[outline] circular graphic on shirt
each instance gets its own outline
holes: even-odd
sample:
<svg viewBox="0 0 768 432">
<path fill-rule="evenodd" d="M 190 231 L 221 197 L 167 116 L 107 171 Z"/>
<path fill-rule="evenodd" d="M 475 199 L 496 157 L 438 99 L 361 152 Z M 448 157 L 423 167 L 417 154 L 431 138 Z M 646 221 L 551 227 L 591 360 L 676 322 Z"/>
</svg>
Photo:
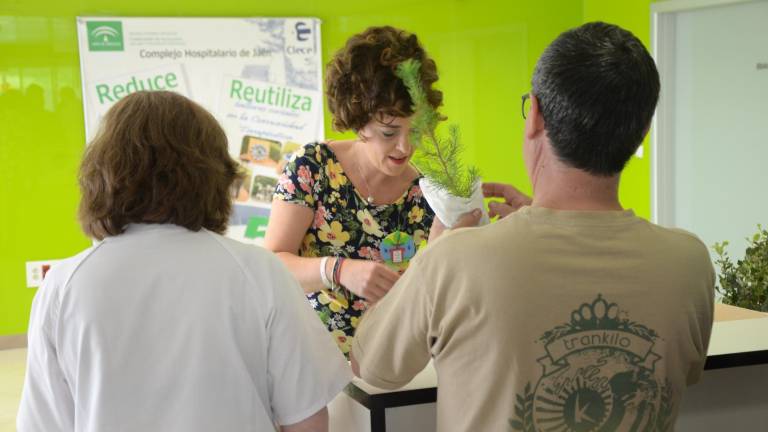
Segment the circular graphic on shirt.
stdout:
<svg viewBox="0 0 768 432">
<path fill-rule="evenodd" d="M 539 339 L 544 345 L 545 355 L 537 360 L 542 365 L 542 375 L 532 390 L 530 385 L 516 398 L 515 417 L 509 420 L 512 429 L 521 431 L 602 432 L 621 430 L 645 431 L 668 430 L 672 412 L 671 401 L 671 386 L 655 375 L 655 364 L 661 357 L 652 350 L 658 337 L 656 332 L 640 324 L 620 318 L 619 305 L 607 302 L 599 295 L 592 303 L 585 303 L 572 312 L 570 321 L 547 332 Z"/>
<path fill-rule="evenodd" d="M 406 270 L 410 260 L 416 254 L 416 246 L 412 236 L 404 232 L 398 230 L 386 236 L 380 243 L 380 253 L 381 257 L 387 265 L 395 271 L 402 272 Z"/>
</svg>

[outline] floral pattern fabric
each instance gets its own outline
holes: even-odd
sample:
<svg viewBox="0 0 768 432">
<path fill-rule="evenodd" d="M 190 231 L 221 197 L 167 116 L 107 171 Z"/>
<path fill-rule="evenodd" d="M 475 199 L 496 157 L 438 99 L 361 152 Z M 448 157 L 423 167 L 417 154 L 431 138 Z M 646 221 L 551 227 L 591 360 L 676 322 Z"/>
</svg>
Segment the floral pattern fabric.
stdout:
<svg viewBox="0 0 768 432">
<path fill-rule="evenodd" d="M 417 178 L 395 203 L 387 205 L 369 204 L 350 182 L 332 150 L 325 143 L 314 143 L 303 146 L 292 157 L 279 179 L 274 195 L 276 199 L 305 206 L 314 211 L 314 219 L 304 238 L 298 256 L 307 257 L 334 256 L 383 262 L 380 250 L 383 238 L 399 230 L 410 235 L 417 247 L 426 240 L 435 214 L 422 196 Z M 343 353 L 348 355 L 359 319 L 368 306 L 365 300 L 342 288 L 338 291 L 324 290 L 307 295 L 309 302 L 333 336 Z"/>
</svg>

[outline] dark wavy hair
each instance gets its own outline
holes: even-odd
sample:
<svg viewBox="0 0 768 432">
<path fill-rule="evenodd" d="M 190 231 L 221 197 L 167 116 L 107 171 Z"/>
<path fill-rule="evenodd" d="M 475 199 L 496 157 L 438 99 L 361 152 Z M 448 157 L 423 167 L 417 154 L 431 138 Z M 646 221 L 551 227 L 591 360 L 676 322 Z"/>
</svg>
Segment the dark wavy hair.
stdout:
<svg viewBox="0 0 768 432">
<path fill-rule="evenodd" d="M 82 195 L 79 208 L 79 219 L 85 233 L 98 240 L 121 234 L 129 223 L 174 224 L 196 232 L 203 228 L 219 233 L 224 233 L 231 209 L 230 187 L 238 177 L 237 164 L 228 154 L 226 135 L 213 116 L 197 104 L 185 97 L 174 93 L 173 92 L 137 92 L 124 97 L 107 112 L 98 135 L 88 146 L 80 167 L 79 183 Z"/>
<path fill-rule="evenodd" d="M 412 114 L 412 102 L 405 86 L 395 74 L 395 70 L 398 64 L 409 59 L 415 59 L 421 62 L 421 78 L 429 102 L 435 109 L 442 104 L 442 92 L 431 87 L 438 79 L 436 64 L 426 53 L 415 35 L 389 26 L 383 27 L 371 27 L 349 39 L 344 47 L 337 52 L 327 66 L 325 83 L 329 109 L 333 116 L 333 126 L 337 131 L 359 130 L 376 116 L 387 116 L 406 117 Z"/>
</svg>

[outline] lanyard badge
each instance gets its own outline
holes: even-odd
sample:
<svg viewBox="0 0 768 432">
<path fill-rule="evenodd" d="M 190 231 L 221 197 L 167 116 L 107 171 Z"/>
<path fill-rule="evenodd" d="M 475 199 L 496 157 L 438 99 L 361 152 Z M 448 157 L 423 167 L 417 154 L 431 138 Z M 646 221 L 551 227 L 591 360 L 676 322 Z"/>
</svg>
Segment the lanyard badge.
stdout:
<svg viewBox="0 0 768 432">
<path fill-rule="evenodd" d="M 408 266 L 410 260 L 415 254 L 416 250 L 415 243 L 411 235 L 398 230 L 388 235 L 381 241 L 380 248 L 380 253 L 382 258 L 389 267 L 396 271 L 403 272 Z"/>
</svg>

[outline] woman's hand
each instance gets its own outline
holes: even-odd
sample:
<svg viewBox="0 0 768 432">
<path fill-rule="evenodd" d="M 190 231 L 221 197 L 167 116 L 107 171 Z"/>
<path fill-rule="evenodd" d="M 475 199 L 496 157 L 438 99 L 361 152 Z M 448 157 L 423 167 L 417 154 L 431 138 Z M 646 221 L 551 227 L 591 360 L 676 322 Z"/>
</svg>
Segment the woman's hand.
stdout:
<svg viewBox="0 0 768 432">
<path fill-rule="evenodd" d="M 385 296 L 399 278 L 399 274 L 380 263 L 372 261 L 356 259 L 346 259 L 341 269 L 340 279 L 341 285 L 358 296 L 363 298 L 374 304 Z"/>
<path fill-rule="evenodd" d="M 446 230 L 453 229 L 457 229 L 477 226 L 482 216 L 482 213 L 480 209 L 475 209 L 460 216 L 458 220 L 453 227 L 449 228 L 444 225 L 436 215 L 434 218 L 433 223 L 430 229 L 430 235 L 429 233 L 428 243 L 430 243 L 442 235 Z"/>
<path fill-rule="evenodd" d="M 492 218 L 496 216 L 502 218 L 524 206 L 532 204 L 531 198 L 521 192 L 512 185 L 499 183 L 483 183 L 482 187 L 483 193 L 486 198 L 503 198 L 505 202 L 489 202 L 489 216 Z"/>
</svg>

